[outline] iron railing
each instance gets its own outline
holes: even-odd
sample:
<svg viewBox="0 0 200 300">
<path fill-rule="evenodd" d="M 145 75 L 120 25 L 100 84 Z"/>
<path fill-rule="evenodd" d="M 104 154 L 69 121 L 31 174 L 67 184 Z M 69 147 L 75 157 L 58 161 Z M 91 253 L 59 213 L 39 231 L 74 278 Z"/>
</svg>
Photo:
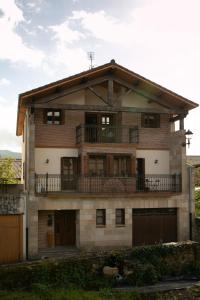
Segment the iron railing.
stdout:
<svg viewBox="0 0 200 300">
<path fill-rule="evenodd" d="M 138 126 L 131 126 L 133 127 L 125 126 L 109 126 L 99 125 L 101 126 L 93 125 L 80 125 L 76 127 L 76 144 L 85 143 L 138 143 L 139 141 L 139 135 Z"/>
<path fill-rule="evenodd" d="M 102 177 L 80 176 L 72 176 L 53 174 L 35 174 L 35 189 L 36 193 L 66 192 L 91 193 L 124 193 L 147 192 L 181 192 L 181 175 L 147 175 L 143 176 L 121 177 Z"/>
</svg>

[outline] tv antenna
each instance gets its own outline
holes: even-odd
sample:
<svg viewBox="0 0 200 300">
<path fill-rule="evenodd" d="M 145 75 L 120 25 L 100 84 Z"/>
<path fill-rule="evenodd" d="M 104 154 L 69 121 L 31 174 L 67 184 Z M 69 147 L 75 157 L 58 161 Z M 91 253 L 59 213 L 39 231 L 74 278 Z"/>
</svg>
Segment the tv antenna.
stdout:
<svg viewBox="0 0 200 300">
<path fill-rule="evenodd" d="M 94 61 L 95 53 L 93 52 L 88 52 L 87 55 L 88 53 L 88 58 L 90 62 L 90 64 L 89 69 L 90 69 L 94 68 L 93 61 Z"/>
</svg>

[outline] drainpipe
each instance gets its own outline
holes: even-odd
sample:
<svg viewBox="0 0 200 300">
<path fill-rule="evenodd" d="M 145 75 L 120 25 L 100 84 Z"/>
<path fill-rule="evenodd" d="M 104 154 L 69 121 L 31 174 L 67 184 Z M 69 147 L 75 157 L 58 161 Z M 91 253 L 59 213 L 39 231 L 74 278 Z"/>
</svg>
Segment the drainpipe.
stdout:
<svg viewBox="0 0 200 300">
<path fill-rule="evenodd" d="M 192 172 L 192 166 L 188 166 L 188 176 L 189 192 L 188 206 L 189 208 L 189 239 L 192 240 L 192 209 L 193 193 L 193 189 Z"/>
<path fill-rule="evenodd" d="M 26 260 L 28 260 L 29 256 L 29 251 L 28 246 L 29 242 L 28 244 L 29 240 L 28 242 L 28 203 L 27 199 L 28 195 L 26 191 L 25 209 L 26 219 L 26 238 L 25 236 L 26 240 Z"/>
</svg>

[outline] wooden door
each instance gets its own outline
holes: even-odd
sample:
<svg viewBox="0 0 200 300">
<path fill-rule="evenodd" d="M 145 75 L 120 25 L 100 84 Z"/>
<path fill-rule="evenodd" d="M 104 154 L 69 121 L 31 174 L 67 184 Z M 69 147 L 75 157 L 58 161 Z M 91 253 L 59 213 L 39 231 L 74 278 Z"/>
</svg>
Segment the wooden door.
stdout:
<svg viewBox="0 0 200 300">
<path fill-rule="evenodd" d="M 137 165 L 136 169 L 137 179 L 137 190 L 140 191 L 145 191 L 145 159 L 143 158 L 137 158 Z"/>
<path fill-rule="evenodd" d="M 77 182 L 77 158 L 67 157 L 62 157 L 61 160 L 61 189 L 64 190 L 76 190 Z"/>
<path fill-rule="evenodd" d="M 96 143 L 98 139 L 98 127 L 97 129 L 98 121 L 98 114 L 86 113 L 85 118 L 85 126 L 86 124 L 85 131 L 85 142 L 92 143 Z"/>
<path fill-rule="evenodd" d="M 102 143 L 111 143 L 115 142 L 116 138 L 116 127 L 113 126 L 115 122 L 114 121 L 114 115 L 110 114 L 101 114 L 99 117 L 99 138 Z"/>
<path fill-rule="evenodd" d="M 55 214 L 55 220 L 54 224 L 55 228 L 55 246 L 75 246 L 76 242 L 76 211 L 74 210 L 64 210 L 62 211 L 56 211 Z"/>
<path fill-rule="evenodd" d="M 159 243 L 176 242 L 177 240 L 177 216 L 176 209 L 168 209 L 162 208 L 160 209 L 133 209 L 133 246 L 146 245 L 150 245 Z"/>
<path fill-rule="evenodd" d="M 22 260 L 23 256 L 23 216 L 21 215 L 7 215 L 3 216 L 0 216 L 0 264 L 5 263 L 18 262 L 16 261 Z"/>
</svg>

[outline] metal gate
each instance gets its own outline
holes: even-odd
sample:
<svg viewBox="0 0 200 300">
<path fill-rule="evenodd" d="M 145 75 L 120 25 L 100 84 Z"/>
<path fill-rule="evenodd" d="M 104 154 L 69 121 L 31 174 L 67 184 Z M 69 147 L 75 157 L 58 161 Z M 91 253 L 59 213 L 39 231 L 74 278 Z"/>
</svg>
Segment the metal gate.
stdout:
<svg viewBox="0 0 200 300">
<path fill-rule="evenodd" d="M 22 260 L 23 256 L 23 216 L 21 215 L 0 215 L 0 264 L 15 262 Z"/>
<path fill-rule="evenodd" d="M 159 209 L 133 209 L 133 216 L 132 221 L 133 227 L 132 231 L 133 235 L 133 246 L 146 245 L 150 245 L 160 243 L 173 242 L 177 242 L 177 210 L 174 208 L 161 208 Z"/>
</svg>

